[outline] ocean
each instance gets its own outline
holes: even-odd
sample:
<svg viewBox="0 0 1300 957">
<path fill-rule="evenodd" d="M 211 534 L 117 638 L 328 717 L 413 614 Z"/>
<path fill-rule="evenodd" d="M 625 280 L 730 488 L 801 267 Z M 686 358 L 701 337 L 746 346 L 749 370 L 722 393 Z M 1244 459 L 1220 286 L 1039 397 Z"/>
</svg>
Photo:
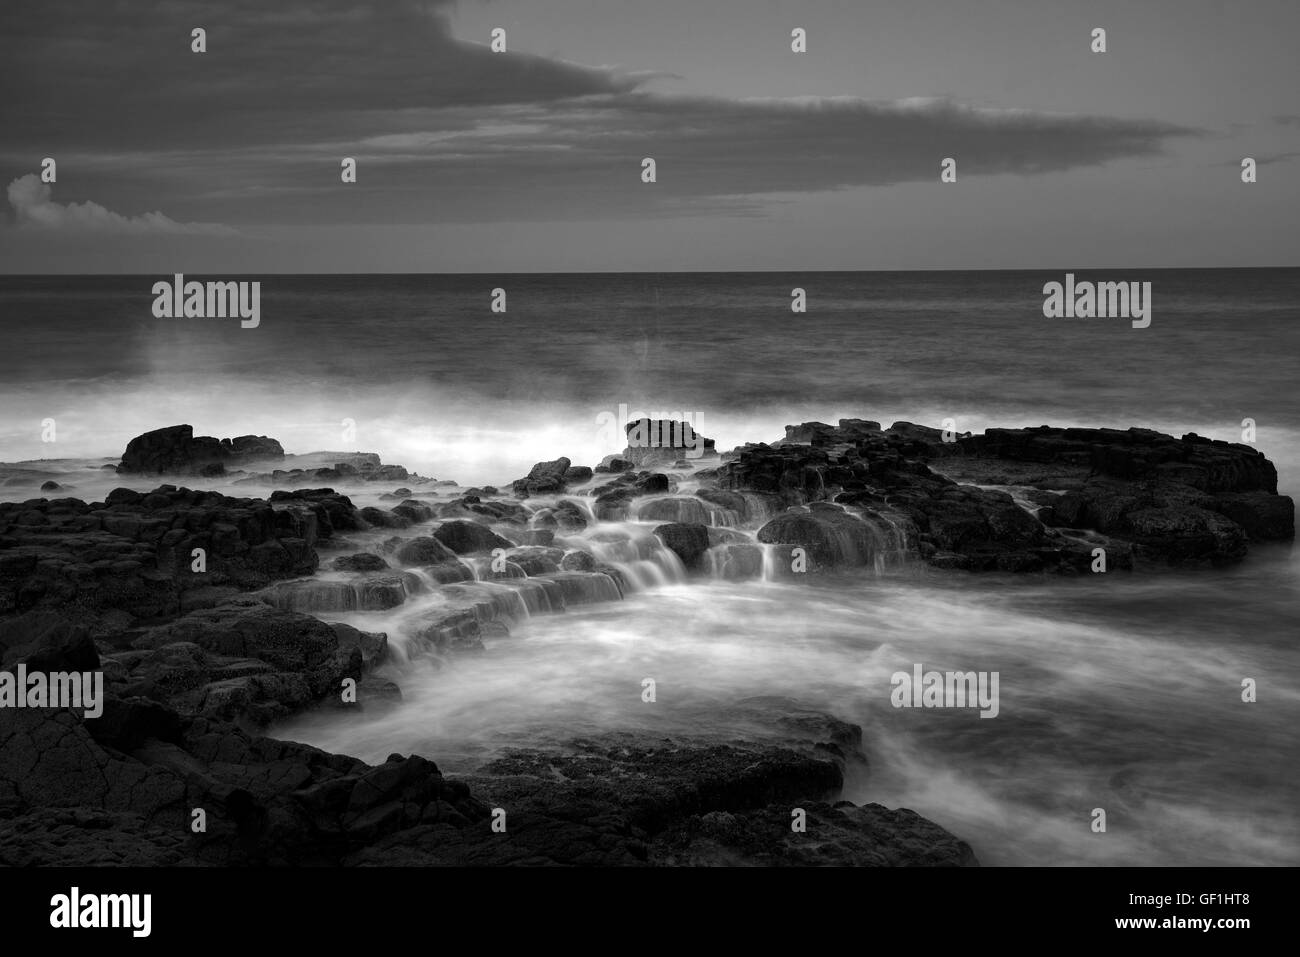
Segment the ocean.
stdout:
<svg viewBox="0 0 1300 957">
<path fill-rule="evenodd" d="M 1123 319 L 1045 319 L 1043 287 L 1065 271 L 392 276 L 186 276 L 261 281 L 261 325 L 245 330 L 236 319 L 154 319 L 152 283 L 172 277 L 0 277 L 0 462 L 46 461 L 88 499 L 123 481 L 93 470 L 141 432 L 185 421 L 205 435 L 269 434 L 290 452 L 370 450 L 431 478 L 502 485 L 560 454 L 587 466 L 623 447 L 609 418 L 642 412 L 688 418 L 721 449 L 783 437 L 785 424 L 853 417 L 979 430 L 992 426 L 1135 426 L 1242 441 L 1243 420 L 1254 420 L 1256 445 L 1277 464 L 1283 494 L 1300 494 L 1300 417 L 1292 380 L 1300 343 L 1300 269 L 1078 271 L 1078 280 L 1152 282 L 1152 325 L 1139 330 Z M 1290 548 L 1273 546 L 1229 570 L 1066 579 L 938 574 L 922 568 L 821 579 L 807 584 L 666 578 L 622 600 L 519 621 L 484 654 L 437 669 L 415 662 L 400 674 L 404 706 L 374 719 L 302 717 L 275 732 L 370 760 L 414 749 L 454 773 L 505 748 L 627 726 L 734 734 L 729 707 L 744 696 L 788 696 L 862 725 L 870 769 L 848 781 L 845 798 L 913 808 L 969 841 L 984 864 L 1300 864 L 1300 681 L 1300 569 Z M 889 675 L 919 663 L 929 668 L 1000 672 L 1000 716 L 891 708 Z M 331 615 L 401 639 L 402 611 Z M 638 693 L 643 675 L 657 678 L 660 698 L 649 713 Z M 1257 679 L 1258 702 L 1241 702 L 1241 679 Z M 1091 831 L 1093 809 L 1107 808 L 1108 831 Z M 807 313 L 791 312 L 794 288 L 806 290 Z M 491 310 L 496 288 L 505 290 L 505 313 Z"/>
</svg>

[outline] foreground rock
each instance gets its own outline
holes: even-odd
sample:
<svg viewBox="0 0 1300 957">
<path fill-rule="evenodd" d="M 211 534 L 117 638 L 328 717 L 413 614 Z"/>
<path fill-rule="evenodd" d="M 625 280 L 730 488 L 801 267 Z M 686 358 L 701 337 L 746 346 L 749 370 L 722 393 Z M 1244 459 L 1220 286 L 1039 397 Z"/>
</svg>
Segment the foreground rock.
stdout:
<svg viewBox="0 0 1300 957">
<path fill-rule="evenodd" d="M 277 678 L 337 675 L 329 662 L 341 645 L 304 623 L 284 622 L 267 632 L 250 618 L 204 615 L 149 634 L 136 643 L 149 655 L 131 669 L 132 685 L 115 681 L 98 719 L 69 710 L 0 708 L 0 865 L 316 865 L 790 863 L 971 864 L 970 848 L 932 824 L 903 812 L 822 806 L 838 792 L 849 755 L 841 744 L 860 738 L 859 729 L 827 719 L 837 729 L 818 742 L 717 744 L 619 735 L 567 745 L 562 751 L 515 751 L 489 763 L 464 782 L 446 778 L 434 763 L 418 756 L 393 755 L 377 766 L 291 742 L 273 741 L 207 707 L 185 714 L 164 702 L 206 702 L 221 681 L 196 698 L 191 684 L 208 679 L 216 656 L 255 654 L 277 661 Z M 26 661 L 40 653 L 48 667 L 85 664 L 85 635 L 43 617 L 10 631 L 5 660 Z M 788 837 L 791 806 L 808 806 L 810 828 L 803 840 Z M 492 831 L 493 807 L 507 812 L 507 834 Z M 358 664 L 369 639 L 357 632 L 349 652 Z M 202 812 L 206 830 L 194 833 L 195 810 Z M 264 673 L 226 681 L 262 681 Z"/>
<path fill-rule="evenodd" d="M 0 615 L 40 608 L 73 609 L 100 631 L 129 627 L 134 621 L 167 618 L 282 579 L 311 574 L 318 567 L 317 543 L 332 536 L 337 528 L 359 528 L 350 500 L 329 490 L 267 502 L 163 485 L 147 495 L 126 488 L 112 490 L 104 502 L 88 503 L 71 498 L 0 504 Z"/>
</svg>

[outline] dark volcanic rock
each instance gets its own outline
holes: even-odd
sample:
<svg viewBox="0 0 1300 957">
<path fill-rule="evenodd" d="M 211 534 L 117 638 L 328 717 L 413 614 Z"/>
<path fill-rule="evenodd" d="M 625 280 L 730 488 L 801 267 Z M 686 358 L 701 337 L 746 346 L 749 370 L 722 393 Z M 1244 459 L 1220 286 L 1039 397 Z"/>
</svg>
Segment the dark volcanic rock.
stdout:
<svg viewBox="0 0 1300 957">
<path fill-rule="evenodd" d="M 380 556 L 363 552 L 350 555 L 340 556 L 331 561 L 331 568 L 341 571 L 368 572 L 385 570 L 390 567 L 387 561 Z"/>
<path fill-rule="evenodd" d="M 665 545 L 677 555 L 687 569 L 695 569 L 699 567 L 701 558 L 710 545 L 707 527 L 703 525 L 678 523 L 671 523 L 658 526 L 654 529 L 654 534 L 663 541 Z"/>
<path fill-rule="evenodd" d="M 152 431 L 136 437 L 129 442 L 118 468 L 119 472 L 137 474 L 220 474 L 224 467 L 259 460 L 284 458 L 284 452 L 279 442 L 264 436 L 241 436 L 230 439 L 219 439 L 209 436 L 194 436 L 191 425 L 177 425 Z"/>
<path fill-rule="evenodd" d="M 0 667 L 9 668 L 23 662 L 29 670 L 50 672 L 61 671 L 83 672 L 96 670 L 99 666 L 99 655 L 87 629 L 54 612 L 41 610 L 35 610 L 0 622 Z"/>
<path fill-rule="evenodd" d="M 565 472 L 563 478 L 566 485 L 576 485 L 589 481 L 593 476 L 593 469 L 585 466 L 570 466 Z"/>
<path fill-rule="evenodd" d="M 1257 491 L 1277 493 L 1277 470 L 1259 451 L 1248 446 L 1203 438 L 1191 433 L 1180 439 L 1150 430 L 1134 428 L 1126 430 L 1041 427 L 1032 429 L 989 429 L 982 435 L 957 440 L 963 454 L 1030 462 L 1086 466 L 1094 472 L 1124 480 L 1147 479 L 1172 482 L 1210 493 Z"/>
<path fill-rule="evenodd" d="M 86 503 L 75 498 L 0 504 L 0 615 L 36 608 L 76 609 L 93 626 L 105 611 L 146 619 L 177 614 L 184 608 L 188 593 L 220 588 L 255 590 L 277 580 L 312 574 L 318 565 L 315 543 L 332 535 L 336 525 L 354 523 L 351 502 L 331 492 L 308 499 L 289 499 L 271 503 L 164 485 L 145 495 L 126 489 L 113 490 L 103 503 Z"/>
<path fill-rule="evenodd" d="M 340 652 L 350 652 L 354 647 L 360 651 L 364 670 L 369 670 L 385 661 L 388 651 L 387 634 L 363 632 L 349 625 L 335 622 L 330 625 L 338 638 Z"/>
<path fill-rule="evenodd" d="M 830 456 L 823 449 L 801 446 L 772 447 L 761 445 L 742 453 L 738 458 L 719 467 L 717 475 L 718 487 L 723 490 L 756 492 L 774 496 L 787 505 L 797 505 L 824 499 L 827 491 L 826 473 L 830 466 Z"/>
<path fill-rule="evenodd" d="M 408 528 L 412 523 L 410 519 L 403 515 L 390 511 L 371 506 L 367 506 L 359 510 L 359 516 L 370 526 L 382 528 Z"/>
<path fill-rule="evenodd" d="M 598 519 L 609 521 L 623 520 L 627 518 L 631 502 L 637 497 L 668 493 L 676 488 L 676 482 L 664 473 L 643 471 L 623 473 L 611 481 L 590 491 L 596 496 L 592 511 Z"/>
<path fill-rule="evenodd" d="M 507 555 L 510 562 L 519 566 L 527 575 L 532 576 L 553 573 L 560 570 L 560 563 L 565 557 L 563 549 L 543 546 L 522 546 L 508 551 Z"/>
<path fill-rule="evenodd" d="M 1187 435 L 1180 439 L 1143 429 L 991 429 L 983 435 L 951 434 L 901 421 L 883 431 L 867 420 L 843 420 L 836 428 L 817 422 L 792 427 L 778 446 L 753 445 L 730 454 L 714 475 L 719 491 L 756 492 L 787 506 L 832 501 L 860 508 L 867 522 L 892 530 L 927 561 L 939 567 L 972 570 L 1081 572 L 1089 569 L 1093 548 L 1102 544 L 1113 568 L 1161 565 L 1222 565 L 1242 560 L 1251 540 L 1290 540 L 1294 535 L 1294 503 L 1276 493 L 1276 471 L 1254 448 Z M 824 521 L 784 516 L 766 530 L 765 541 L 788 539 L 834 552 L 836 543 Z M 1021 501 L 1007 491 L 975 485 L 1018 487 Z M 845 526 L 852 543 L 855 529 Z"/>
<path fill-rule="evenodd" d="M 889 811 L 878 806 L 828 805 L 842 786 L 846 756 L 838 740 L 854 748 L 862 729 L 832 721 L 845 733 L 814 731 L 815 740 L 786 738 L 719 744 L 679 737 L 612 732 L 545 751 L 515 749 L 464 779 L 486 804 L 506 811 L 507 840 L 485 841 L 469 830 L 423 827 L 383 839 L 349 858 L 349 863 L 517 865 L 822 864 L 975 865 L 969 846 L 909 811 Z M 807 810 L 808 832 L 791 833 L 791 810 Z"/>
<path fill-rule="evenodd" d="M 617 455 L 611 455 L 605 457 L 599 465 L 594 468 L 593 473 L 620 473 L 636 469 L 635 463 L 627 459 Z"/>
<path fill-rule="evenodd" d="M 436 538 L 425 536 L 403 542 L 394 553 L 396 560 L 404 566 L 422 566 L 456 560 L 456 552 Z"/>
<path fill-rule="evenodd" d="M 560 563 L 560 569 L 567 571 L 576 571 L 589 572 L 597 570 L 597 561 L 591 553 L 576 550 L 565 553 Z"/>
<path fill-rule="evenodd" d="M 147 631 L 131 643 L 135 649 L 154 650 L 182 642 L 222 658 L 264 663 L 268 669 L 248 668 L 251 673 L 227 677 L 207 671 L 203 676 L 209 679 L 189 702 L 195 711 L 223 718 L 246 716 L 260 724 L 288 715 L 327 694 L 339 692 L 343 677 L 359 677 L 348 661 L 339 659 L 339 637 L 330 626 L 311 616 L 251 602 L 197 611 L 174 622 Z"/>
<path fill-rule="evenodd" d="M 514 502 L 484 501 L 476 494 L 467 494 L 463 497 L 434 506 L 434 516 L 439 519 L 454 519 L 461 518 L 476 521 L 486 520 L 495 523 L 526 525 L 529 518 L 529 511 L 523 506 Z"/>
<path fill-rule="evenodd" d="M 618 458 L 631 463 L 634 468 L 650 465 L 670 465 L 680 460 L 695 462 L 716 457 L 715 441 L 698 434 L 688 421 L 654 420 L 643 418 L 625 424 L 628 446 Z M 620 471 L 610 459 L 606 467 L 610 471 Z"/>
<path fill-rule="evenodd" d="M 433 508 L 428 504 L 408 499 L 393 507 L 390 511 L 409 520 L 412 524 L 416 524 L 427 521 L 433 518 L 435 513 Z"/>
<path fill-rule="evenodd" d="M 772 519 L 758 531 L 759 542 L 804 546 L 812 565 L 821 567 L 857 566 L 871 563 L 881 548 L 876 529 L 861 518 L 833 505 L 817 503 L 807 511 L 789 512 Z"/>
<path fill-rule="evenodd" d="M 561 457 L 551 462 L 540 462 L 534 465 L 527 477 L 515 481 L 512 485 L 515 494 L 522 498 L 537 494 L 550 494 L 564 492 L 566 485 L 566 474 L 572 465 L 569 458 Z"/>
<path fill-rule="evenodd" d="M 496 548 L 512 549 L 513 543 L 497 534 L 485 526 L 471 521 L 454 520 L 443 523 L 433 533 L 433 537 L 456 554 L 465 554 L 486 551 Z"/>
<path fill-rule="evenodd" d="M 438 826 L 488 835 L 488 808 L 473 798 L 465 784 L 445 779 L 435 764 L 422 758 L 394 755 L 377 767 L 305 746 L 250 735 L 229 723 L 205 717 L 181 722 L 156 705 L 123 702 L 107 709 L 97 739 L 71 712 L 6 711 L 0 718 L 0 865 L 134 864 L 281 865 L 339 864 L 349 854 L 405 830 Z M 207 833 L 193 834 L 189 827 L 194 807 L 206 811 Z"/>
<path fill-rule="evenodd" d="M 889 809 L 875 803 L 858 807 L 844 801 L 833 804 L 805 801 L 798 809 L 804 812 L 805 832 L 792 831 L 792 808 L 781 804 L 753 810 L 709 812 L 671 827 L 658 837 L 652 849 L 651 864 L 670 866 L 865 866 L 898 867 L 933 866 L 979 866 L 971 847 L 936 824 L 907 809 Z"/>
</svg>

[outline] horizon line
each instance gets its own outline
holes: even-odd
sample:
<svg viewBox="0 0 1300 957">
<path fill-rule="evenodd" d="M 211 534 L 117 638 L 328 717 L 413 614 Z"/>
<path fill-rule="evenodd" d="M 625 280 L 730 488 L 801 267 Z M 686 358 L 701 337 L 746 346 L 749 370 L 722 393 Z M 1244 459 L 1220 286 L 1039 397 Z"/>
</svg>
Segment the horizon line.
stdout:
<svg viewBox="0 0 1300 957">
<path fill-rule="evenodd" d="M 178 274 L 206 276 L 227 275 L 284 277 L 328 276 L 339 277 L 406 276 L 458 277 L 467 276 L 590 276 L 784 274 L 805 273 L 940 273 L 1091 272 L 1099 271 L 1124 272 L 1159 271 L 1163 272 L 1277 270 L 1300 269 L 1300 264 L 1284 265 L 1214 266 L 1122 266 L 972 267 L 847 268 L 827 267 L 802 268 L 798 267 L 768 268 L 631 270 L 543 271 L 481 270 L 473 271 L 388 271 L 346 272 L 323 270 L 304 272 L 252 272 L 240 270 L 224 270 L 220 272 L 181 272 Z M 162 271 L 140 272 L 0 272 L 0 279 L 17 278 L 96 278 L 154 276 L 163 275 Z M 166 275 L 177 275 L 174 269 Z"/>
</svg>

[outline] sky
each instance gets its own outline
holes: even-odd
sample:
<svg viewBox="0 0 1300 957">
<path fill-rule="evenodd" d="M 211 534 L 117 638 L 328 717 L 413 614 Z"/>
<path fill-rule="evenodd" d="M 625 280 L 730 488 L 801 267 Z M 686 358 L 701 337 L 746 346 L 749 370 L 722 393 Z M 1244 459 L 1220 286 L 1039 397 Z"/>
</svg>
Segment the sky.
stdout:
<svg viewBox="0 0 1300 957">
<path fill-rule="evenodd" d="M 0 273 L 548 272 L 797 269 L 1087 268 L 1300 265 L 1300 60 L 1293 49 L 1300 13 L 1296 0 L 1088 0 L 797 0 L 428 0 L 424 2 L 103 0 L 49 0 L 39 5 L 3 4 L 0 17 Z M 1241 182 L 1242 157 L 1257 160 L 1257 183 Z M 341 181 L 342 158 L 357 160 L 356 183 Z M 956 182 L 940 182 L 942 160 L 956 160 Z M 192 29 L 206 30 L 206 52 L 192 52 Z M 656 160 L 656 182 L 641 181 L 644 158 Z M 1096 27 L 1106 29 L 1106 53 L 1091 50 Z M 806 30 L 806 52 L 791 50 L 794 29 Z M 55 182 L 41 181 L 44 158 L 55 159 Z M 505 53 L 490 49 L 496 28 L 505 30 Z"/>
</svg>

